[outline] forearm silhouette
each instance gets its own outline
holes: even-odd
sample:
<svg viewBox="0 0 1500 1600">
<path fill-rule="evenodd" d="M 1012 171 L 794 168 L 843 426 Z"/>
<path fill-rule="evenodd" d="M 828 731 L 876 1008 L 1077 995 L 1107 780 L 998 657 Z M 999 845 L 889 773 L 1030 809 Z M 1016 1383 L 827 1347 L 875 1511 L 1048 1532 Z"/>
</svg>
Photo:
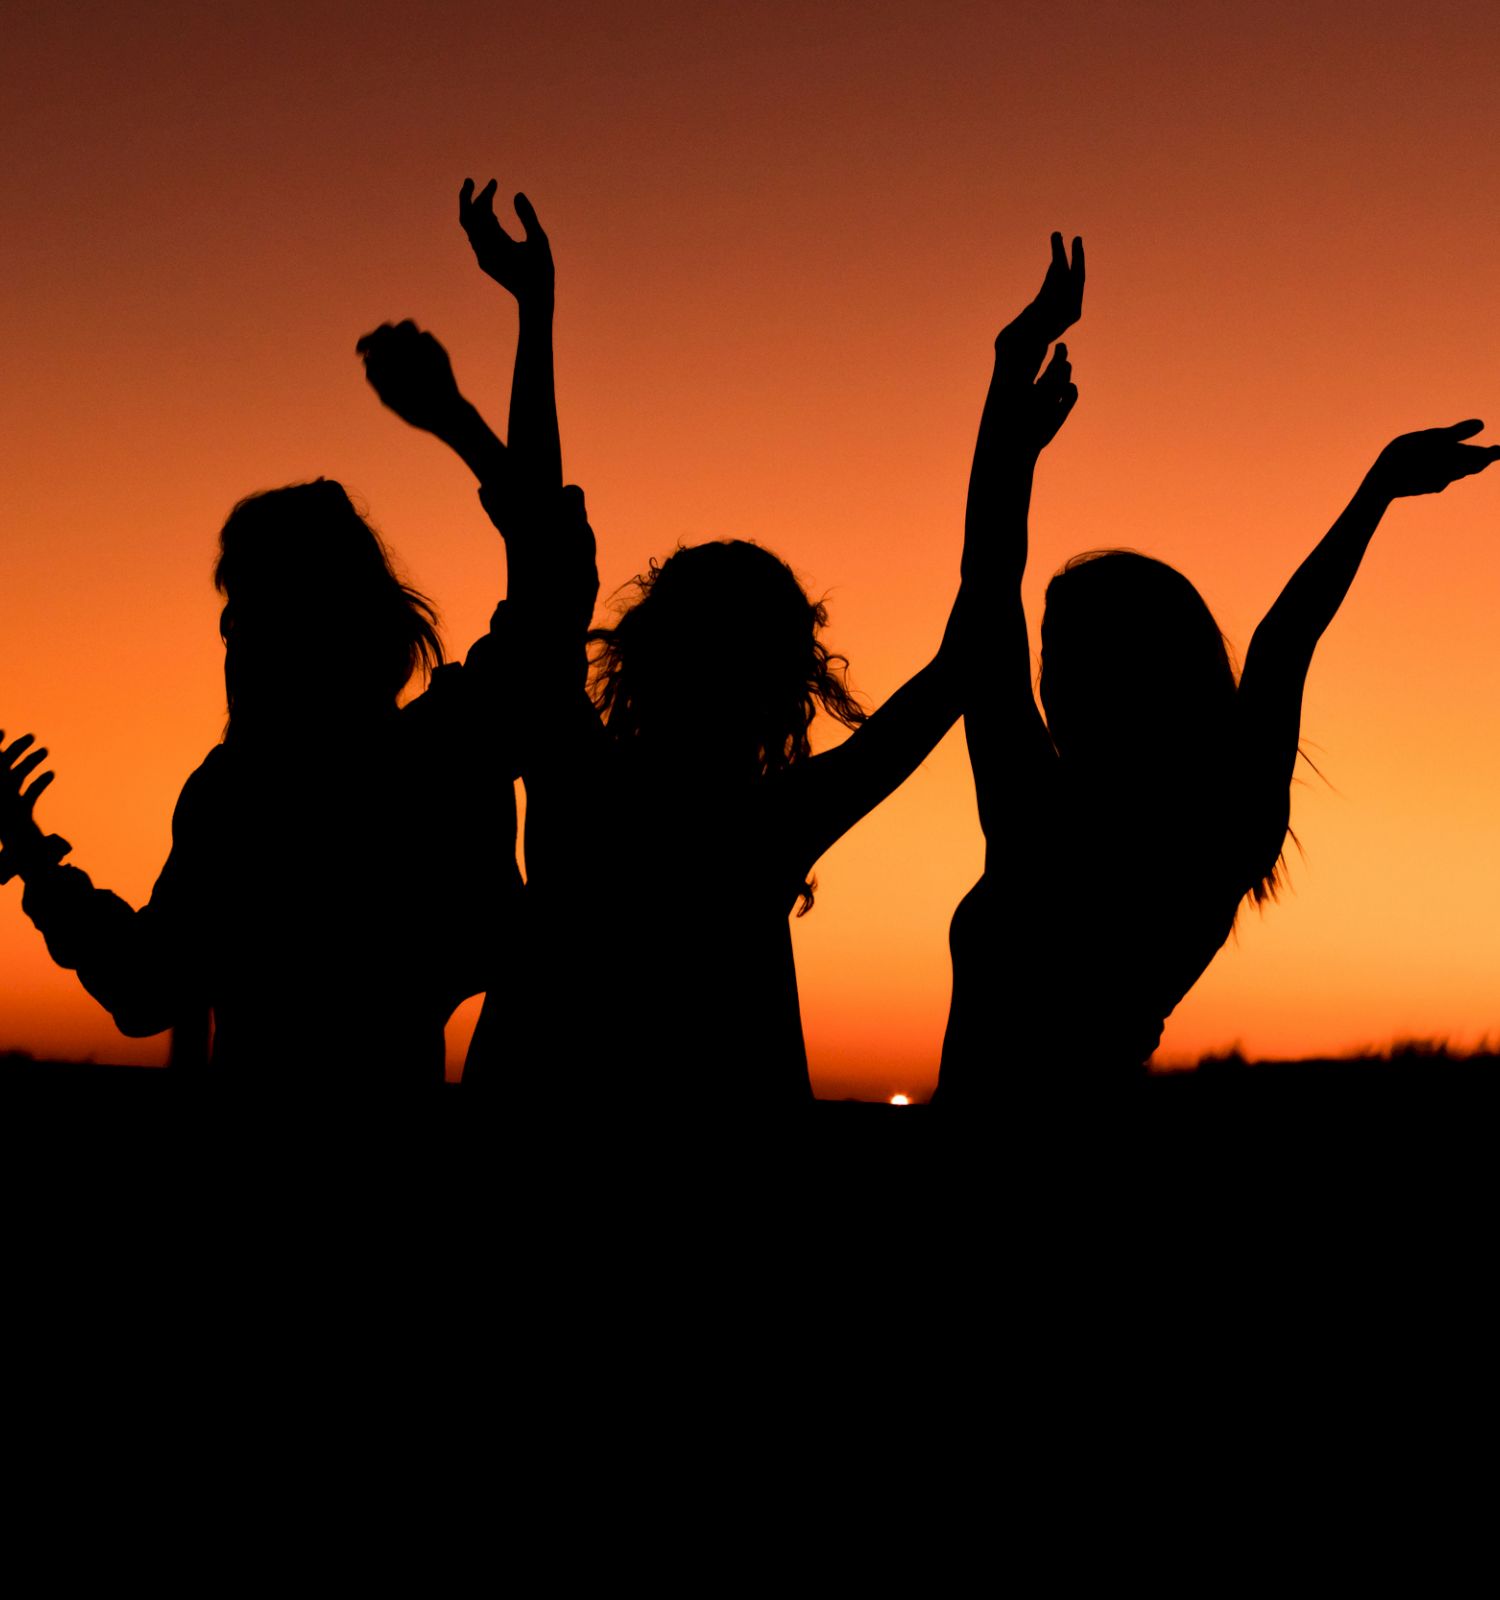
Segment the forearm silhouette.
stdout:
<svg viewBox="0 0 1500 1600">
<path fill-rule="evenodd" d="M 44 835 L 33 817 L 37 800 L 55 778 L 51 771 L 34 776 L 49 754 L 28 733 L 5 745 L 0 737 L 0 883 L 19 876 L 24 884 L 22 907 L 42 932 L 51 958 L 60 966 L 75 971 L 86 990 L 108 1010 L 123 1034 L 142 1038 L 171 1028 L 202 990 L 182 929 L 183 873 L 170 856 L 147 906 L 138 912 L 110 891 L 96 888 L 84 871 L 62 862 L 72 847 L 57 835 Z M 174 845 L 183 807 L 174 818 Z"/>
<path fill-rule="evenodd" d="M 465 180 L 460 193 L 460 220 L 481 270 L 514 296 L 518 307 L 518 339 L 508 425 L 519 485 L 528 493 L 542 495 L 562 487 L 561 452 L 556 400 L 552 332 L 555 303 L 555 269 L 549 241 L 528 198 L 519 192 L 513 202 L 524 231 L 520 240 L 512 239 L 497 220 L 493 206 L 498 183 L 493 178 L 476 197 L 472 179 Z"/>
<path fill-rule="evenodd" d="M 1080 318 L 1086 274 L 1082 238 L 1074 238 L 1071 261 L 1059 233 L 1051 235 L 1051 260 L 1037 295 L 996 338 L 994 369 L 981 417 L 971 471 L 966 513 L 964 657 L 969 693 L 962 708 L 981 824 L 987 840 L 1008 846 L 1038 807 L 1054 804 L 1055 751 L 1034 697 L 1030 643 L 1020 589 L 1028 558 L 1030 501 L 1037 462 L 1076 405 L 1078 395 L 1066 346 L 1058 342 L 1044 371 L 1047 349 Z"/>
<path fill-rule="evenodd" d="M 1257 741 L 1263 781 L 1283 792 L 1290 783 L 1297 755 L 1303 690 L 1316 646 L 1346 597 L 1380 522 L 1394 499 L 1441 492 L 1460 479 L 1481 472 L 1500 456 L 1500 446 L 1473 446 L 1463 442 L 1483 430 L 1483 421 L 1472 419 L 1454 425 L 1412 432 L 1397 437 L 1382 450 L 1341 515 L 1288 582 L 1253 634 L 1240 684 L 1240 700 L 1248 734 Z"/>
<path fill-rule="evenodd" d="M 1061 427 L 1077 399 L 1064 347 L 1059 345 L 1047 370 L 1036 378 L 1048 345 L 1080 315 L 1084 276 L 1082 241 L 1076 240 L 1071 264 L 1058 234 L 1053 236 L 1053 260 L 1038 296 L 998 338 L 995 371 L 981 420 L 967 496 L 960 588 L 937 654 L 839 747 L 815 758 L 798 778 L 803 846 L 812 861 L 908 777 L 963 713 L 972 756 L 976 739 L 982 747 L 974 769 L 988 774 L 996 758 L 997 716 L 1010 728 L 1016 706 L 1025 707 L 1043 744 L 1047 739 L 1030 687 L 1030 657 L 1019 587 L 1026 561 L 1028 507 L 1037 456 Z M 995 677 L 990 638 L 998 621 L 1003 686 L 997 707 L 987 700 Z M 984 691 L 965 699 L 965 685 Z M 982 814 L 988 783 L 980 795 Z"/>
<path fill-rule="evenodd" d="M 568 596 L 579 631 L 587 627 L 597 589 L 591 539 L 581 539 L 576 505 L 564 508 L 558 498 L 562 482 L 552 340 L 556 277 L 548 239 L 524 194 L 515 198 L 525 234 L 517 241 L 502 228 L 493 210 L 494 180 L 475 196 L 473 181 L 465 179 L 460 195 L 458 217 L 482 270 L 517 298 L 519 322 L 509 419 L 509 448 L 501 443 L 476 406 L 459 391 L 444 347 L 410 321 L 378 327 L 356 343 L 370 382 L 384 404 L 409 424 L 434 434 L 458 454 L 480 482 L 482 503 L 506 542 L 509 599 L 525 608 L 529 625 L 534 611 L 549 612 Z"/>
</svg>

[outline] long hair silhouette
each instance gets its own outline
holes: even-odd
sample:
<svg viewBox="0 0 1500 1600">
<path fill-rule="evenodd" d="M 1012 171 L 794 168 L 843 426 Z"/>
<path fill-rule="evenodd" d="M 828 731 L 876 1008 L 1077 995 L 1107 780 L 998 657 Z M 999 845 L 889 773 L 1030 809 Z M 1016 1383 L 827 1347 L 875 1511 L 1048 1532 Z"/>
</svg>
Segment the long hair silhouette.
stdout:
<svg viewBox="0 0 1500 1600">
<path fill-rule="evenodd" d="M 0 780 L 0 843 L 22 845 L 24 904 L 60 965 L 70 967 L 128 1035 L 178 1030 L 173 1063 L 184 1063 L 202 1048 L 177 1048 L 212 1015 L 212 1057 L 217 1068 L 302 1087 L 442 1081 L 445 1022 L 460 999 L 485 989 L 496 972 L 519 898 L 512 781 L 488 640 L 476 645 L 465 665 L 445 665 L 432 603 L 400 579 L 381 540 L 337 482 L 321 479 L 248 496 L 236 505 L 222 528 L 213 579 L 221 595 L 228 725 L 223 740 L 188 779 L 174 813 L 172 850 L 146 906 L 137 911 L 74 868 L 28 850 L 27 796 Z M 402 708 L 399 698 L 424 673 L 431 685 Z"/>
<path fill-rule="evenodd" d="M 1118 765 L 1156 760 L 1163 745 L 1214 744 L 1233 705 L 1236 680 L 1223 634 L 1196 588 L 1176 569 L 1133 550 L 1088 551 L 1069 560 L 1047 585 L 1042 626 L 1042 668 L 1039 691 L 1048 726 L 1061 758 L 1089 763 L 1106 760 Z"/>
<path fill-rule="evenodd" d="M 808 729 L 820 709 L 851 730 L 866 721 L 866 712 L 847 687 L 847 660 L 830 652 L 818 636 L 828 621 L 826 603 L 809 599 L 789 565 L 751 541 L 728 539 L 683 547 L 630 582 L 636 594 L 614 627 L 594 629 L 589 638 L 600 646 L 595 663 L 595 700 L 614 739 L 678 739 L 711 712 L 717 735 L 732 745 L 765 777 L 812 755 Z M 704 652 L 701 638 L 711 628 L 716 644 Z"/>
<path fill-rule="evenodd" d="M 591 691 L 612 742 L 635 745 L 670 763 L 684 760 L 763 778 L 784 772 L 812 757 L 810 729 L 819 710 L 849 730 L 863 725 L 868 715 L 847 684 L 847 660 L 830 652 L 819 637 L 828 620 L 826 603 L 810 599 L 788 564 L 751 541 L 729 539 L 679 547 L 664 563 L 653 562 L 626 587 L 635 592 L 614 626 L 591 630 L 588 638 L 596 646 Z M 803 883 L 801 913 L 812 907 L 814 882 Z M 714 641 L 705 651 L 703 639 L 710 630 Z"/>
<path fill-rule="evenodd" d="M 592 540 L 577 492 L 563 492 L 551 352 L 553 269 L 548 241 L 524 195 L 515 200 L 526 235 L 512 240 L 493 214 L 494 183 L 477 195 L 466 181 L 459 216 L 482 269 L 518 298 L 521 331 L 511 394 L 510 448 L 519 495 L 484 483 L 480 496 L 507 542 L 514 627 L 534 671 L 526 695 L 537 736 L 523 741 L 528 895 L 555 983 L 545 985 L 558 1077 L 574 1080 L 587 1098 L 618 1103 L 623 1096 L 672 1116 L 735 1104 L 790 1107 L 812 1099 L 788 918 L 812 902 L 812 867 L 825 850 L 909 775 L 958 717 L 957 631 L 952 619 L 936 657 L 868 718 L 820 635 L 827 615 L 782 560 L 743 538 L 682 547 L 638 577 L 617 620 L 591 634 L 575 595 L 591 596 Z M 819 710 L 852 731 L 837 747 L 814 755 L 809 731 Z M 575 668 L 593 645 L 592 695 Z"/>
<path fill-rule="evenodd" d="M 846 662 L 823 642 L 826 606 L 808 595 L 786 562 L 756 544 L 735 538 L 682 547 L 627 586 L 628 600 L 614 625 L 595 630 L 592 693 L 597 739 L 561 710 L 554 721 L 569 742 L 528 772 L 528 817 L 572 809 L 573 822 L 558 835 L 592 842 L 569 886 L 574 923 L 609 930 L 609 954 L 566 1050 L 575 1060 L 595 1055 L 670 1115 L 699 1114 L 717 1107 L 787 1108 L 812 1098 L 788 917 L 812 908 L 815 863 L 834 841 L 908 776 L 957 717 L 958 687 L 950 645 L 877 712 L 867 715 L 849 687 Z M 852 732 L 841 745 L 814 755 L 811 730 L 820 712 Z M 620 1085 L 595 1075 L 595 1093 L 617 1095 Z M 541 858 L 538 882 L 565 879 Z"/>
<path fill-rule="evenodd" d="M 226 647 L 225 678 L 231 730 L 264 709 L 271 718 L 285 718 L 315 698 L 340 701 L 351 713 L 391 708 L 416 676 L 427 677 L 445 661 L 434 606 L 423 594 L 397 578 L 386 546 L 337 482 L 321 478 L 247 496 L 234 507 L 221 530 L 213 578 L 225 601 L 218 624 Z"/>
<path fill-rule="evenodd" d="M 984 875 L 955 912 L 950 937 L 955 982 L 936 1101 L 952 1107 L 983 1103 L 1020 1086 L 1100 1086 L 1137 1076 L 1157 1046 L 1166 1019 L 1227 939 L 1245 898 L 1260 904 L 1279 890 L 1306 674 L 1317 642 L 1339 607 L 1386 507 L 1399 495 L 1436 492 L 1500 457 L 1500 449 L 1466 446 L 1479 422 L 1403 435 L 1383 450 L 1344 513 L 1292 578 L 1256 631 L 1238 679 L 1226 641 L 1207 604 L 1184 575 L 1152 557 L 1126 550 L 1088 552 L 1067 562 L 1046 589 L 1038 709 L 1019 587 L 1026 563 L 1031 482 L 1037 459 L 1077 400 L 1067 347 L 1059 343 L 1041 375 L 1047 349 L 1081 314 L 1084 271 L 1081 240 L 1071 260 L 1054 234 L 1052 263 L 1037 298 L 998 336 L 995 373 L 980 424 L 969 506 L 971 547 L 988 528 L 986 575 L 999 635 L 965 631 L 970 665 L 999 653 L 1003 682 L 965 705 L 966 730 L 987 847 Z"/>
</svg>

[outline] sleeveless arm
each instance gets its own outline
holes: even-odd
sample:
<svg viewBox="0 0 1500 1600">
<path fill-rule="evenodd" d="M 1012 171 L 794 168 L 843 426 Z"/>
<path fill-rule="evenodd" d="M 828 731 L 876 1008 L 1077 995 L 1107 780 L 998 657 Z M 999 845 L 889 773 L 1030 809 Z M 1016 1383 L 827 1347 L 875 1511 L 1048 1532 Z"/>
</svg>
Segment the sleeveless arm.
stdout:
<svg viewBox="0 0 1500 1600">
<path fill-rule="evenodd" d="M 819 755 L 775 781 L 790 803 L 791 851 L 799 871 L 807 871 L 832 844 L 905 781 L 955 723 L 959 715 L 961 682 L 956 644 L 957 620 L 963 600 L 959 597 L 938 653 L 838 747 Z"/>
<path fill-rule="evenodd" d="M 997 336 L 995 364 L 978 431 L 966 510 L 964 585 L 976 593 L 963 629 L 964 719 L 981 825 L 991 845 L 1027 833 L 1039 810 L 1052 805 L 1056 757 L 1033 693 L 1031 651 L 1021 591 L 1028 556 L 1030 503 L 1037 460 L 1073 410 L 1077 397 L 1066 347 L 1057 343 L 1051 361 L 1038 378 L 1049 345 L 1080 316 L 1085 274 L 1082 241 L 1075 239 L 1070 264 L 1059 234 L 1052 235 L 1052 261 L 1036 299 Z"/>
<path fill-rule="evenodd" d="M 1303 691 L 1316 646 L 1348 593 L 1375 532 L 1394 498 L 1440 492 L 1459 478 L 1478 473 L 1500 455 L 1500 448 L 1461 444 L 1484 426 L 1477 420 L 1400 436 L 1385 448 L 1338 519 L 1291 578 L 1256 630 L 1247 653 L 1238 696 L 1253 785 L 1269 794 L 1284 792 L 1291 781 L 1297 756 Z"/>
</svg>

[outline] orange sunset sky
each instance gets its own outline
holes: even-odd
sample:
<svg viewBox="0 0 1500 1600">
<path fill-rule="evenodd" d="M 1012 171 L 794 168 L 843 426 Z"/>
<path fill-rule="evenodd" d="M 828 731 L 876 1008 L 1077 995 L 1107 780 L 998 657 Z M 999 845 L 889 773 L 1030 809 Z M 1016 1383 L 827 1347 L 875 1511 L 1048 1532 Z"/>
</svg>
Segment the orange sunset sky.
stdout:
<svg viewBox="0 0 1500 1600">
<path fill-rule="evenodd" d="M 967 468 L 996 331 L 1039 285 L 1052 228 L 1086 237 L 1086 315 L 1068 339 L 1082 400 L 1039 472 L 1026 603 L 1035 628 L 1045 579 L 1072 552 L 1109 543 L 1145 548 L 1190 574 L 1241 654 L 1259 617 L 1393 434 L 1481 415 L 1500 441 L 1500 68 L 1490 4 L 810 3 L 62 4 L 6 6 L 1 196 L 7 368 L 0 503 L 0 729 L 37 732 L 58 775 L 38 812 L 98 882 L 141 904 L 166 854 L 175 795 L 223 728 L 222 657 L 210 571 L 218 525 L 241 494 L 324 473 L 347 484 L 442 613 L 455 654 L 481 633 L 503 582 L 503 560 L 462 467 L 383 411 L 363 383 L 353 341 L 376 322 L 410 315 L 446 342 L 462 384 L 502 425 L 515 327 L 510 300 L 478 274 L 455 218 L 463 176 L 529 192 L 551 234 L 558 263 L 559 390 L 567 477 L 587 487 L 605 595 L 680 540 L 735 534 L 767 543 L 831 600 L 831 639 L 868 702 L 879 703 L 935 649 L 955 586 Z M 1471 1045 L 1500 1029 L 1500 470 L 1392 510 L 1312 669 L 1302 732 L 1327 782 L 1304 769 L 1293 799 L 1292 893 L 1242 928 L 1169 1023 L 1161 1061 L 1239 1044 L 1250 1054 L 1307 1055 L 1419 1034 Z M 823 860 L 816 911 L 793 925 L 809 1050 L 820 1093 L 925 1093 L 934 1078 L 948 998 L 947 919 L 982 863 L 962 735 L 954 734 L 900 793 Z M 12 885 L 0 892 L 0 1048 L 142 1063 L 164 1059 L 166 1040 L 125 1041 L 70 974 L 53 969 Z M 1132 896 L 1150 891 L 1151 855 L 1122 887 L 1102 940 L 1130 938 Z M 460 1060 L 474 1005 L 449 1034 Z"/>
</svg>

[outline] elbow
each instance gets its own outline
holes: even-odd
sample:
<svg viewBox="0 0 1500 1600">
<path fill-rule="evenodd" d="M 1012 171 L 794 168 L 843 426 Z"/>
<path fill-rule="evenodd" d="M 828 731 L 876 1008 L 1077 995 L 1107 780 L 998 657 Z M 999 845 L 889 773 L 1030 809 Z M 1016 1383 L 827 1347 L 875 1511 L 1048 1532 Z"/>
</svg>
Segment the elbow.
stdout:
<svg viewBox="0 0 1500 1600">
<path fill-rule="evenodd" d="M 171 1018 L 161 1014 L 142 1009 L 121 1009 L 110 1011 L 117 1030 L 126 1037 L 135 1039 L 151 1037 L 169 1031 L 172 1025 Z"/>
<path fill-rule="evenodd" d="M 109 1014 L 117 1030 L 127 1038 L 147 1038 L 167 1031 L 173 1026 L 174 1008 L 164 996 L 143 994 L 122 995 L 118 985 L 97 982 L 93 975 L 80 971 L 79 975 L 84 987 Z"/>
</svg>

